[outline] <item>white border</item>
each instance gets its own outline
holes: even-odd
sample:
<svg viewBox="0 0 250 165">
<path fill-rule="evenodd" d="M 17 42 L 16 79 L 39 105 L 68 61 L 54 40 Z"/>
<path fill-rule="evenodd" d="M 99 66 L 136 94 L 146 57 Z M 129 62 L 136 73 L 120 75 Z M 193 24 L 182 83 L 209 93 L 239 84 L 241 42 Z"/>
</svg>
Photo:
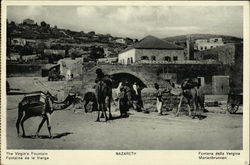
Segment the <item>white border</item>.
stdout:
<svg viewBox="0 0 250 165">
<path fill-rule="evenodd" d="M 83 1 L 31 1 L 2 1 L 1 19 L 2 23 L 1 44 L 1 114 L 1 160 L 2 164 L 44 164 L 94 164 L 129 164 L 151 164 L 155 165 L 166 164 L 198 164 L 196 165 L 205 164 L 240 164 L 244 165 L 249 164 L 249 90 L 249 2 L 245 1 L 218 1 L 175 1 L 155 1 L 153 2 L 147 1 Z M 136 150 L 136 156 L 127 156 L 125 157 L 115 156 L 115 150 L 46 150 L 50 157 L 50 161 L 9 161 L 5 160 L 6 151 L 15 151 L 13 150 L 6 150 L 6 98 L 5 94 L 6 82 L 6 63 L 5 65 L 6 57 L 6 36 L 6 6 L 17 6 L 20 5 L 28 5 L 59 6 L 90 5 L 126 5 L 161 6 L 165 5 L 180 6 L 243 6 L 244 10 L 244 60 L 244 103 L 243 107 L 244 111 L 243 120 L 243 150 L 233 150 L 233 152 L 240 152 L 242 155 L 234 158 L 228 157 L 231 159 L 225 160 L 206 160 L 208 161 L 198 159 L 198 150 L 163 150 L 159 151 L 151 150 L 146 151 L 144 150 Z M 207 150 L 210 152 L 222 151 L 226 152 L 229 150 Z M 25 150 L 17 150 L 20 151 L 27 151 Z M 40 150 L 32 150 L 35 151 L 42 151 Z"/>
</svg>

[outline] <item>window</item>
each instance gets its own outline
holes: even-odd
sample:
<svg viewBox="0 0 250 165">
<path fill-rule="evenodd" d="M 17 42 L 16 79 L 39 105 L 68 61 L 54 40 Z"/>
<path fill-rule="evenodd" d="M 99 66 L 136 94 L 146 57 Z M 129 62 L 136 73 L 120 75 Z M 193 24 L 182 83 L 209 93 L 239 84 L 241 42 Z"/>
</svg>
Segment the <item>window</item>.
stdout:
<svg viewBox="0 0 250 165">
<path fill-rule="evenodd" d="M 213 47 L 214 46 L 211 46 L 211 50 Z"/>
<path fill-rule="evenodd" d="M 156 61 L 156 57 L 155 56 L 151 56 L 151 60 L 154 61 Z"/>
<path fill-rule="evenodd" d="M 171 61 L 171 58 L 168 56 L 167 56 L 163 59 L 166 61 Z"/>
<path fill-rule="evenodd" d="M 203 50 L 203 47 L 201 45 L 200 50 Z"/>
<path fill-rule="evenodd" d="M 131 65 L 133 62 L 133 57 L 131 57 L 131 60 L 130 58 L 131 61 Z"/>
<path fill-rule="evenodd" d="M 206 45 L 204 49 L 205 49 L 206 51 L 207 47 Z"/>
<path fill-rule="evenodd" d="M 150 59 L 146 56 L 142 56 L 141 59 L 142 60 L 148 60 Z"/>
<path fill-rule="evenodd" d="M 178 57 L 176 56 L 174 56 L 173 59 L 173 61 L 178 61 Z"/>
<path fill-rule="evenodd" d="M 130 64 L 130 58 L 127 59 L 127 64 Z"/>
</svg>

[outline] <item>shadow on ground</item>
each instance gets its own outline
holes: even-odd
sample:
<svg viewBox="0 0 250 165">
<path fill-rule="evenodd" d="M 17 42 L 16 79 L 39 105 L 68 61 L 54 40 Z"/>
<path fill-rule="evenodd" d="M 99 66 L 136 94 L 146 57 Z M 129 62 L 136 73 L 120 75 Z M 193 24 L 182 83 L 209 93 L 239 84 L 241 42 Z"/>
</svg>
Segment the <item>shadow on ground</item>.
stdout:
<svg viewBox="0 0 250 165">
<path fill-rule="evenodd" d="M 195 115 L 195 117 L 194 115 L 192 119 L 195 119 L 196 117 L 200 120 L 202 120 L 208 117 L 204 115 Z"/>
<path fill-rule="evenodd" d="M 243 112 L 237 112 L 235 113 L 233 114 L 235 115 L 243 115 Z"/>
<path fill-rule="evenodd" d="M 25 92 L 8 92 L 7 95 L 24 95 L 28 93 Z"/>
<path fill-rule="evenodd" d="M 74 133 L 70 132 L 66 132 L 64 133 L 57 133 L 53 135 L 53 139 L 58 139 L 65 136 L 72 134 Z M 39 135 L 37 138 L 42 139 L 51 139 L 51 137 L 47 135 Z M 36 137 L 35 135 L 32 135 L 23 137 L 24 138 L 36 139 Z"/>
</svg>

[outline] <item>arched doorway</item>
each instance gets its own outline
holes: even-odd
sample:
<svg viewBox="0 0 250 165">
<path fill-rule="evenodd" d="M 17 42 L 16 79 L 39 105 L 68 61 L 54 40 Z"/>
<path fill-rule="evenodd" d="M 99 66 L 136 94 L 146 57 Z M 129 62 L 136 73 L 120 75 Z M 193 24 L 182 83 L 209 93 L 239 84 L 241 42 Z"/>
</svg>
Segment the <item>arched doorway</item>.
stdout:
<svg viewBox="0 0 250 165">
<path fill-rule="evenodd" d="M 129 73 L 114 73 L 116 74 L 112 74 L 112 77 L 114 81 L 113 84 L 113 88 L 117 88 L 120 82 L 125 82 L 125 81 L 129 82 L 129 83 L 131 86 L 135 83 L 133 82 L 137 82 L 138 85 L 143 88 L 147 88 L 146 84 L 139 78 Z"/>
</svg>

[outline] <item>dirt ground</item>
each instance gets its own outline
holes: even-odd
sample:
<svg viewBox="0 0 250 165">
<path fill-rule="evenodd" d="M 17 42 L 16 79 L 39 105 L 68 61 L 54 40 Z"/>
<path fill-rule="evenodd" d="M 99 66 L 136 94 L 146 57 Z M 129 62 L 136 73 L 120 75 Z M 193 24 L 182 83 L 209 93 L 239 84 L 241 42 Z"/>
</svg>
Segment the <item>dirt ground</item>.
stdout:
<svg viewBox="0 0 250 165">
<path fill-rule="evenodd" d="M 88 150 L 178 150 L 227 150 L 242 149 L 242 129 L 243 125 L 242 120 L 243 117 L 242 108 L 234 115 L 230 114 L 213 113 L 210 112 L 202 114 L 206 117 L 201 120 L 191 118 L 183 114 L 176 118 L 172 112 L 159 117 L 155 111 L 148 114 L 131 110 L 128 118 L 116 118 L 119 114 L 118 110 L 111 112 L 116 119 L 106 122 L 94 122 L 97 116 L 97 112 L 85 113 L 80 108 L 74 112 L 71 108 L 66 110 L 54 112 L 52 116 L 52 127 L 53 139 L 48 138 L 48 131 L 45 123 L 40 133 L 41 138 L 33 138 L 41 119 L 40 117 L 31 118 L 24 123 L 27 136 L 26 138 L 21 138 L 17 137 L 15 125 L 17 114 L 17 104 L 23 97 L 21 93 L 26 91 L 45 90 L 46 88 L 57 89 L 63 88 L 64 82 L 48 82 L 44 79 L 31 77 L 27 78 L 20 77 L 16 78 L 8 78 L 13 93 L 7 96 L 7 149 L 65 149 Z M 217 107 L 210 107 L 210 109 L 216 109 Z M 219 108 L 225 108 L 224 105 Z"/>
</svg>

